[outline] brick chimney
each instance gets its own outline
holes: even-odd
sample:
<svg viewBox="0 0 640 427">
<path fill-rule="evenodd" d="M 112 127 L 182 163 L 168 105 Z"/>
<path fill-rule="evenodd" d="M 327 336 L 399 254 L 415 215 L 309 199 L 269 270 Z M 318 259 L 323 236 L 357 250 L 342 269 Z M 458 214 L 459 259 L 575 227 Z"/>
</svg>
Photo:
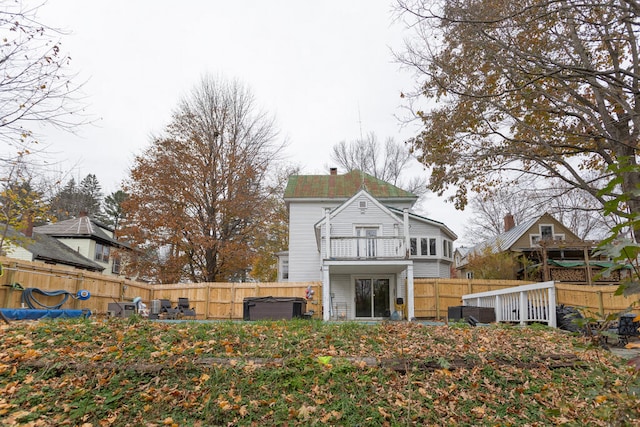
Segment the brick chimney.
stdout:
<svg viewBox="0 0 640 427">
<path fill-rule="evenodd" d="M 511 213 L 507 213 L 504 218 L 504 231 L 506 232 L 510 230 L 515 227 L 515 221 L 513 216 Z"/>
<path fill-rule="evenodd" d="M 337 175 L 337 168 L 335 167 L 331 167 L 330 170 L 330 175 Z"/>
</svg>

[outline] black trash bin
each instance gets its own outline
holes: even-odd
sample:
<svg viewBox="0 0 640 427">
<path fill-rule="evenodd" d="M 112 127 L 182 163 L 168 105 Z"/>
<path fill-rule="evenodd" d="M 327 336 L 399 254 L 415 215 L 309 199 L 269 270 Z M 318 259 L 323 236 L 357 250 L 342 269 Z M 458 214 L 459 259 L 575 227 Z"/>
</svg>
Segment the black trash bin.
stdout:
<svg viewBox="0 0 640 427">
<path fill-rule="evenodd" d="M 302 318 L 306 310 L 306 299 L 297 297 L 275 297 L 270 296 L 266 297 L 246 297 L 243 301 L 243 320 L 277 320 L 297 318 Z"/>
</svg>

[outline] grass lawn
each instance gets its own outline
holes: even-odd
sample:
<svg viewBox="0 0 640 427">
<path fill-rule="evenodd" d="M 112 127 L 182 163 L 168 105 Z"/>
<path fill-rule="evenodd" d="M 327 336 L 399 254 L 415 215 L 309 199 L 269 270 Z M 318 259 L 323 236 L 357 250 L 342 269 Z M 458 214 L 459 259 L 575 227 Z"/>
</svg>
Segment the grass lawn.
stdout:
<svg viewBox="0 0 640 427">
<path fill-rule="evenodd" d="M 346 426 L 467 425 L 471 426 L 640 425 L 640 378 L 635 368 L 600 347 L 592 347 L 582 338 L 544 327 L 489 326 L 473 328 L 465 325 L 425 326 L 417 323 L 395 322 L 371 325 L 355 323 L 326 323 L 308 320 L 273 322 L 209 322 L 162 323 L 133 318 L 16 322 L 0 327 L 0 424 L 4 426 L 128 426 L 329 425 Z"/>
</svg>

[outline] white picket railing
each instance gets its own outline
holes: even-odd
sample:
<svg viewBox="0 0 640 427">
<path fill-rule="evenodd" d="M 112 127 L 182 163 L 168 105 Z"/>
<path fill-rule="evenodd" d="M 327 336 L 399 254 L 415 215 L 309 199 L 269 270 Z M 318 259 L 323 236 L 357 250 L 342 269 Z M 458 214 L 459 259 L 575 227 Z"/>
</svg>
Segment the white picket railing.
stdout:
<svg viewBox="0 0 640 427">
<path fill-rule="evenodd" d="M 340 237 L 332 236 L 330 239 L 330 248 L 331 258 L 336 259 L 402 259 L 406 257 L 406 252 L 405 239 L 402 237 L 355 237 L 351 236 L 345 237 Z"/>
<path fill-rule="evenodd" d="M 532 322 L 543 322 L 552 327 L 557 327 L 556 312 L 556 294 L 554 281 L 550 281 L 499 290 L 463 295 L 462 299 L 464 305 L 483 307 L 491 307 L 495 308 L 496 322 L 518 322 L 522 325 Z"/>
</svg>

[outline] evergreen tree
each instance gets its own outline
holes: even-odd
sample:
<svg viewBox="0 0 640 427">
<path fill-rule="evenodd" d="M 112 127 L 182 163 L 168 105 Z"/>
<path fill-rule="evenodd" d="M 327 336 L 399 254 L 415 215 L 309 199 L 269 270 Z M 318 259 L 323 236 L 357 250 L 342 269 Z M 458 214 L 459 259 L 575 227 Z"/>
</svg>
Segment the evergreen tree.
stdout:
<svg viewBox="0 0 640 427">
<path fill-rule="evenodd" d="M 95 174 L 88 174 L 80 183 L 79 190 L 81 203 L 82 203 L 81 209 L 89 215 L 97 217 L 101 216 L 101 204 L 103 196 L 101 189 L 101 187 Z"/>
<path fill-rule="evenodd" d="M 117 190 L 119 191 L 113 192 L 104 199 L 103 206 L 103 213 L 100 217 L 101 221 L 117 230 L 124 215 L 122 204 L 127 198 L 128 194 L 121 190 Z"/>
<path fill-rule="evenodd" d="M 71 178 L 63 188 L 52 197 L 50 204 L 50 211 L 57 221 L 61 221 L 72 218 L 77 217 L 81 212 L 85 212 L 91 216 L 99 217 L 101 213 L 101 204 L 102 198 L 101 187 L 95 175 L 89 174 L 77 185 L 75 179 Z"/>
</svg>

